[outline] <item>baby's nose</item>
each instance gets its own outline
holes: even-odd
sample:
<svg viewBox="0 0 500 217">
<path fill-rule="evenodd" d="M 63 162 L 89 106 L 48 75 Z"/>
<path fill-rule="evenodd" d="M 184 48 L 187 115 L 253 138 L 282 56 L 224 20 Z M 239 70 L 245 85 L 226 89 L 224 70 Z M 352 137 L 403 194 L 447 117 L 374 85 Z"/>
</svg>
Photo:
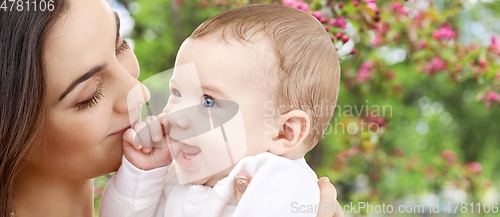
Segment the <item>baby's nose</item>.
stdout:
<svg viewBox="0 0 500 217">
<path fill-rule="evenodd" d="M 167 116 L 167 119 L 173 127 L 177 127 L 179 128 L 186 129 L 190 127 L 190 122 L 188 114 L 182 110 L 173 110 L 175 111 L 171 111 Z"/>
<path fill-rule="evenodd" d="M 168 114 L 167 119 L 171 123 L 172 129 L 176 128 L 181 129 L 189 129 L 188 131 L 184 131 L 184 133 L 180 133 L 175 135 L 177 140 L 182 140 L 191 138 L 207 132 L 213 129 L 213 122 L 210 114 L 209 109 L 201 105 L 192 105 L 194 106 L 184 107 L 181 108 L 176 106 L 176 108 Z M 184 134 L 189 131 L 189 134 Z M 174 131 L 181 132 L 176 130 Z"/>
</svg>

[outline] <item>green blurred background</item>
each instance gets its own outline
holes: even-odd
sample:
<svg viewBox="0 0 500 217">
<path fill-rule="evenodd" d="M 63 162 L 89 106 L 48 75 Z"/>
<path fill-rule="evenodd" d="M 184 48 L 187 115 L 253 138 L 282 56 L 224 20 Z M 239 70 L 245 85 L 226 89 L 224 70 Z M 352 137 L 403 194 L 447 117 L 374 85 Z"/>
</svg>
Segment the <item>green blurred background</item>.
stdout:
<svg viewBox="0 0 500 217">
<path fill-rule="evenodd" d="M 341 60 L 342 72 L 341 88 L 336 110 L 327 134 L 320 143 L 305 157 L 319 176 L 328 176 L 338 191 L 340 204 L 362 201 L 372 204 L 434 204 L 447 202 L 486 203 L 500 202 L 499 190 L 500 182 L 500 101 L 495 97 L 498 92 L 500 76 L 500 47 L 492 36 L 500 34 L 500 0 L 458 0 L 358 1 L 353 0 L 337 1 L 270 1 L 233 0 L 229 1 L 189 0 L 107 0 L 122 18 L 122 35 L 131 43 L 141 67 L 141 81 L 173 67 L 176 55 L 180 45 L 202 21 L 221 11 L 251 3 L 276 2 L 298 7 L 311 13 L 318 11 L 337 48 L 344 49 Z M 96 178 L 95 185 L 95 206 L 97 211 L 102 190 L 110 176 Z M 477 205 L 472 215 L 470 208 L 467 213 L 458 216 L 500 216 L 496 214 L 477 214 Z M 430 216 L 427 214 L 412 214 L 411 216 Z"/>
</svg>

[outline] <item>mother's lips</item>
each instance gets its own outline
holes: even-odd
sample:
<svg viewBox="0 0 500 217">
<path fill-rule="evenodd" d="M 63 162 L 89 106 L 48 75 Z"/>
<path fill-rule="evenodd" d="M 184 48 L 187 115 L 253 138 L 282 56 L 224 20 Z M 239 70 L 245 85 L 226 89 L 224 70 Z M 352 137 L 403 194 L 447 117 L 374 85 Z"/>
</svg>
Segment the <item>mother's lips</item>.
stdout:
<svg viewBox="0 0 500 217">
<path fill-rule="evenodd" d="M 132 128 L 130 126 L 122 130 L 115 133 L 113 133 L 107 136 L 112 136 L 123 135 L 123 134 L 126 130 Z"/>
<path fill-rule="evenodd" d="M 141 119 L 137 119 L 135 122 L 130 125 L 119 131 L 108 135 L 108 137 L 112 136 L 116 136 L 120 135 L 120 136 L 124 134 L 126 130 L 127 130 L 134 127 L 140 120 Z"/>
</svg>

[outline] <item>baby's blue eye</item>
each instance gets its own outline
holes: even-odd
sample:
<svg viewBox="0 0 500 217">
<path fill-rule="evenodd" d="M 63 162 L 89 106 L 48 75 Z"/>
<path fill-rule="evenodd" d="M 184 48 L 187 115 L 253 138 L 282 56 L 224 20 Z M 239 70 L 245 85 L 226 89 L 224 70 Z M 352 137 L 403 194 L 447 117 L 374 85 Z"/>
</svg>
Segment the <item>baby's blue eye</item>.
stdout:
<svg viewBox="0 0 500 217">
<path fill-rule="evenodd" d="M 217 102 L 216 104 L 215 100 L 208 96 L 205 96 L 205 97 L 202 103 L 204 105 L 202 106 L 208 107 L 212 107 L 217 106 Z"/>
<path fill-rule="evenodd" d="M 171 91 L 173 95 L 177 97 L 181 97 L 181 93 L 176 89 L 172 89 Z"/>
</svg>

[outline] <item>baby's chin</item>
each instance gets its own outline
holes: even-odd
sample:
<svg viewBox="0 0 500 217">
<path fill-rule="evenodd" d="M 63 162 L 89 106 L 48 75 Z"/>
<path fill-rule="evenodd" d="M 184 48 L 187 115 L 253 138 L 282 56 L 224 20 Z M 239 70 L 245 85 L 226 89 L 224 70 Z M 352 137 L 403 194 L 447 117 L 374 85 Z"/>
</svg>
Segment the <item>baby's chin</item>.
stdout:
<svg viewBox="0 0 500 217">
<path fill-rule="evenodd" d="M 189 183 L 191 184 L 196 185 L 207 185 L 208 181 L 212 178 L 210 177 L 208 177 L 206 178 L 195 181 Z M 212 184 L 211 186 L 213 186 Z"/>
<path fill-rule="evenodd" d="M 197 185 L 203 185 L 212 187 L 215 186 L 216 183 L 229 175 L 234 166 L 231 167 L 226 169 L 220 172 L 210 176 L 196 181 L 190 182 L 190 184 Z"/>
</svg>

